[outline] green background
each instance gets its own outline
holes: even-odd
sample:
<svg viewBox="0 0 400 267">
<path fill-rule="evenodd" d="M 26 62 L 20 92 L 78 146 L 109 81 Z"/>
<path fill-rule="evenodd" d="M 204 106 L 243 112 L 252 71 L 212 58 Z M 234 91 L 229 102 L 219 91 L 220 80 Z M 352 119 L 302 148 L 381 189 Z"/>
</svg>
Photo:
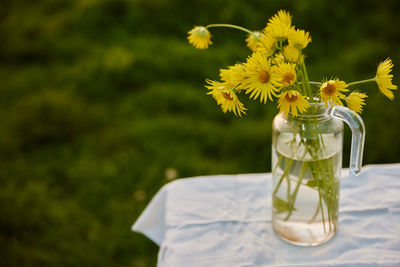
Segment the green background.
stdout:
<svg viewBox="0 0 400 267">
<path fill-rule="evenodd" d="M 271 120 L 277 114 L 276 101 L 267 105 L 244 100 L 249 114 L 242 119 L 230 114 L 223 114 L 212 98 L 206 95 L 205 78 L 218 78 L 218 69 L 244 60 L 251 53 L 244 44 L 245 34 L 229 29 L 212 29 L 214 45 L 204 52 L 196 50 L 186 42 L 186 32 L 194 26 L 212 23 L 232 23 L 256 30 L 262 29 L 268 18 L 281 8 L 293 13 L 295 25 L 311 32 L 313 40 L 306 50 L 308 71 L 312 80 L 320 80 L 325 77 L 337 76 L 348 82 L 374 77 L 379 61 L 392 57 L 394 64 L 394 83 L 399 84 L 400 49 L 399 4 L 395 1 L 294 1 L 106 0 L 15 0 L 1 1 L 0 8 L 0 220 L 0 266 L 155 266 L 158 247 L 142 235 L 130 231 L 130 227 L 159 188 L 172 179 L 203 175 L 265 172 L 270 170 Z M 375 85 L 359 87 L 370 95 L 363 116 L 367 130 L 364 164 L 400 162 L 400 104 L 398 96 L 392 103 L 380 93 Z M 350 133 L 347 128 L 344 149 L 344 167 L 349 163 Z"/>
</svg>

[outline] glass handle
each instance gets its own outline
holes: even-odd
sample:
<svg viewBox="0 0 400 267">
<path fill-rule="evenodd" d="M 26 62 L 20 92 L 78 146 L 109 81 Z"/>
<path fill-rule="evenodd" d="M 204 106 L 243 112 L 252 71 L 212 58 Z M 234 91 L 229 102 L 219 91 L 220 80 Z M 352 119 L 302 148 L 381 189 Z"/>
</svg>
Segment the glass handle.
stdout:
<svg viewBox="0 0 400 267">
<path fill-rule="evenodd" d="M 351 129 L 352 133 L 351 149 L 350 162 L 350 175 L 354 176 L 359 174 L 361 170 L 362 164 L 362 160 L 364 147 L 365 135 L 365 127 L 364 123 L 362 119 L 359 115 L 347 108 L 342 106 L 334 106 L 330 111 L 330 115 L 345 122 Z"/>
</svg>

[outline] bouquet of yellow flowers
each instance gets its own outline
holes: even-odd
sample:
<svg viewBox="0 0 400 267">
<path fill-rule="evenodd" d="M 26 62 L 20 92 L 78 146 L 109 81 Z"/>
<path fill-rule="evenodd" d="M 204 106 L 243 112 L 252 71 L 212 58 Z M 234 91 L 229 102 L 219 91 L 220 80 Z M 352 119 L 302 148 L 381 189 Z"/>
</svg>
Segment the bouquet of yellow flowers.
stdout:
<svg viewBox="0 0 400 267">
<path fill-rule="evenodd" d="M 212 44 L 209 28 L 218 27 L 228 27 L 237 29 L 248 33 L 247 45 L 253 52 L 244 63 L 239 63 L 220 70 L 221 81 L 207 80 L 209 92 L 221 107 L 224 112 L 231 111 L 236 115 L 241 116 L 247 110 L 238 98 L 238 94 L 242 92 L 249 94 L 251 99 L 258 99 L 262 102 L 272 101 L 274 97 L 278 98 L 278 108 L 287 115 L 290 111 L 294 117 L 299 113 L 304 113 L 310 107 L 309 103 L 318 102 L 323 102 L 327 105 L 342 105 L 346 102 L 347 107 L 357 113 L 361 113 L 367 97 L 366 93 L 355 91 L 351 91 L 347 88 L 363 83 L 376 82 L 381 92 L 393 101 L 394 95 L 392 91 L 398 88 L 392 82 L 393 76 L 391 72 L 393 65 L 389 58 L 379 64 L 375 77 L 370 79 L 348 83 L 335 78 L 318 82 L 309 81 L 305 61 L 306 56 L 303 51 L 311 41 L 311 37 L 309 33 L 303 30 L 295 28 L 292 24 L 292 17 L 287 11 L 279 10 L 268 22 L 266 26 L 261 32 L 249 30 L 239 26 L 228 24 L 212 24 L 205 26 L 197 26 L 188 32 L 188 40 L 196 49 L 205 49 Z"/>
<path fill-rule="evenodd" d="M 392 61 L 388 58 L 379 64 L 374 78 L 348 83 L 337 78 L 326 79 L 320 82 L 310 81 L 307 72 L 305 61 L 306 57 L 303 51 L 311 41 L 310 33 L 292 26 L 292 16 L 286 11 L 280 10 L 268 22 L 266 26 L 261 32 L 253 31 L 232 24 L 211 24 L 207 26 L 197 26 L 189 32 L 188 41 L 198 49 L 205 49 L 212 44 L 209 28 L 218 27 L 230 27 L 249 33 L 246 42 L 252 53 L 244 63 L 238 63 L 220 71 L 220 81 L 206 80 L 210 95 L 214 98 L 221 107 L 223 112 L 230 111 L 241 117 L 247 110 L 238 98 L 239 93 L 249 94 L 250 98 L 265 103 L 277 98 L 279 113 L 273 121 L 272 148 L 272 180 L 273 184 L 272 201 L 272 226 L 280 237 L 289 242 L 300 245 L 318 245 L 332 238 L 335 233 L 338 220 L 338 203 L 340 183 L 340 174 L 342 163 L 343 121 L 349 125 L 353 133 L 350 166 L 351 175 L 360 173 L 365 135 L 365 127 L 360 116 L 367 97 L 366 93 L 349 89 L 350 87 L 369 82 L 377 83 L 379 90 L 391 100 L 395 99 L 393 92 L 398 87 L 392 83 Z"/>
</svg>

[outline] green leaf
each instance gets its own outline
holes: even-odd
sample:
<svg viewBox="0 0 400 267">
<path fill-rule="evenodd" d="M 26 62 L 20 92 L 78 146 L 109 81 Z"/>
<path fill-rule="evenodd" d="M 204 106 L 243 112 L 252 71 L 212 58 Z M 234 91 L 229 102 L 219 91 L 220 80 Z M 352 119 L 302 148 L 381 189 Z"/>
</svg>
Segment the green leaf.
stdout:
<svg viewBox="0 0 400 267">
<path fill-rule="evenodd" d="M 278 213 L 286 212 L 296 210 L 293 206 L 292 208 L 291 205 L 286 201 L 285 201 L 278 197 L 274 197 L 273 200 L 273 205 L 275 209 L 276 209 Z"/>
<path fill-rule="evenodd" d="M 312 188 L 316 188 L 317 186 L 315 180 L 311 180 L 307 182 L 306 185 L 307 186 Z"/>
</svg>

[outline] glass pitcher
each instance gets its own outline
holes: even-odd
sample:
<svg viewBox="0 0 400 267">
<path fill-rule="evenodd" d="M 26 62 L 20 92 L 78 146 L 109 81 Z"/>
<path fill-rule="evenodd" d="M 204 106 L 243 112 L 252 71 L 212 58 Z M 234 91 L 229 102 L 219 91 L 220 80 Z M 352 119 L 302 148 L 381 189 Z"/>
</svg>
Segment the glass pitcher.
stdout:
<svg viewBox="0 0 400 267">
<path fill-rule="evenodd" d="M 313 103 L 306 113 L 293 117 L 290 113 L 287 117 L 282 113 L 278 114 L 273 121 L 272 164 L 273 187 L 272 198 L 272 225 L 275 232 L 284 240 L 290 243 L 303 246 L 313 246 L 321 244 L 331 239 L 337 231 L 340 178 L 342 165 L 343 121 L 349 125 L 352 131 L 352 144 L 350 164 L 350 175 L 358 175 L 361 169 L 363 149 L 365 134 L 365 126 L 360 116 L 343 106 L 325 107 L 323 103 Z"/>
</svg>

